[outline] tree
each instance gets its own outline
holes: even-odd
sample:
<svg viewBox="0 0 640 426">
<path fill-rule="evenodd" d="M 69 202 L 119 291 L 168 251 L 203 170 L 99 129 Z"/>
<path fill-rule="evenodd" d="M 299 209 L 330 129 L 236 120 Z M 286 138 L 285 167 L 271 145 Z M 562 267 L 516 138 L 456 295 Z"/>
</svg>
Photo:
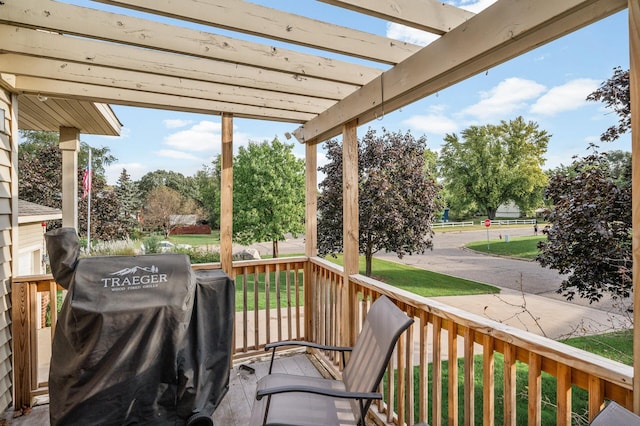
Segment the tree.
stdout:
<svg viewBox="0 0 640 426">
<path fill-rule="evenodd" d="M 626 164 L 623 178 L 612 174 L 613 169 L 606 153 L 595 153 L 582 159 L 576 159 L 568 172 L 559 172 L 552 176 L 546 194 L 554 206 L 547 219 L 552 225 L 547 234 L 547 240 L 539 242 L 540 253 L 536 260 L 543 266 L 558 270 L 562 274 L 569 274 L 558 291 L 570 300 L 577 295 L 592 302 L 600 300 L 604 293 L 614 298 L 629 297 L 632 288 L 631 215 L 631 166 Z"/>
<path fill-rule="evenodd" d="M 631 182 L 631 157 L 629 153 L 613 151 L 601 154 L 595 152 L 583 159 L 576 159 L 571 167 L 559 170 L 550 180 L 547 195 L 554 205 L 548 218 L 551 225 L 547 240 L 539 243 L 540 253 L 537 260 L 543 265 L 570 274 L 558 290 L 571 300 L 576 294 L 593 302 L 601 299 L 605 293 L 615 298 L 629 296 L 632 289 Z M 588 96 L 587 100 L 604 102 L 606 107 L 614 109 L 619 118 L 618 125 L 609 127 L 601 137 L 601 141 L 614 141 L 631 129 L 629 73 L 616 67 L 613 77 L 602 83 L 601 87 Z"/>
<path fill-rule="evenodd" d="M 607 108 L 612 108 L 619 118 L 618 124 L 610 127 L 601 136 L 601 141 L 606 142 L 612 142 L 631 129 L 630 83 L 629 70 L 624 71 L 619 67 L 615 67 L 614 72 L 612 77 L 601 84 L 601 86 L 586 98 L 590 101 L 599 101 L 604 103 Z"/>
<path fill-rule="evenodd" d="M 143 215 L 144 225 L 150 228 L 162 229 L 165 238 L 168 238 L 170 231 L 181 224 L 171 221 L 171 216 L 187 214 L 201 214 L 199 207 L 194 200 L 183 196 L 177 191 L 165 186 L 161 186 L 151 190 L 147 196 Z"/>
<path fill-rule="evenodd" d="M 234 161 L 234 187 L 233 200 L 234 222 L 234 238 L 242 244 L 271 240 L 273 249 L 273 256 L 278 258 L 278 241 L 284 240 L 287 233 L 295 235 L 304 232 L 305 196 L 305 186 L 304 161 L 295 157 L 292 151 L 293 145 L 283 144 L 276 137 L 271 143 L 265 142 L 260 144 L 252 142 L 245 148 L 241 146 Z"/>
<path fill-rule="evenodd" d="M 185 177 L 182 173 L 163 170 L 156 170 L 143 175 L 137 184 L 143 199 L 154 189 L 163 186 L 170 188 L 178 192 L 184 197 L 196 200 L 198 199 L 198 191 L 197 186 L 193 178 L 189 177 Z"/>
<path fill-rule="evenodd" d="M 425 167 L 425 155 L 426 137 L 416 139 L 409 133 L 389 132 L 384 129 L 380 137 L 375 130 L 370 129 L 358 143 L 359 207 L 359 250 L 366 258 L 366 275 L 371 276 L 371 263 L 373 255 L 381 250 L 394 251 L 401 259 L 405 254 L 422 253 L 432 247 L 432 224 L 436 211 L 440 210 L 439 186 Z M 320 185 L 321 193 L 318 200 L 318 250 L 321 255 L 334 254 L 343 252 L 342 146 L 334 139 L 326 142 L 328 164 L 318 169 L 327 175 Z"/>
<path fill-rule="evenodd" d="M 128 227 L 133 228 L 137 223 L 137 216 L 142 204 L 140 193 L 135 182 L 131 180 L 130 176 L 124 168 L 119 177 L 115 188 L 115 192 L 120 203 L 120 207 L 118 215 L 121 222 L 128 224 Z"/>
<path fill-rule="evenodd" d="M 212 166 L 206 166 L 195 174 L 194 178 L 198 191 L 198 200 L 207 214 L 207 219 L 211 226 L 218 226 L 219 222 L 220 200 L 219 195 L 220 191 L 219 168 L 216 161 L 214 161 Z"/>
<path fill-rule="evenodd" d="M 59 141 L 59 134 L 55 132 L 29 131 L 20 131 L 22 141 L 19 146 L 18 153 L 18 191 L 21 199 L 55 208 L 62 208 L 62 155 L 58 145 Z M 112 210 L 119 207 L 117 196 L 105 188 L 104 166 L 112 163 L 115 159 L 109 152 L 109 147 L 92 148 L 92 168 L 94 172 L 92 182 L 92 203 L 91 207 L 92 223 L 91 233 L 93 237 L 103 239 L 119 238 L 127 235 L 129 231 L 127 225 L 120 222 L 117 216 L 112 215 Z M 86 235 L 87 201 L 81 199 L 78 209 L 78 231 L 81 236 Z M 82 177 L 88 155 L 88 144 L 81 142 L 80 147 L 79 158 L 85 158 L 83 165 L 79 159 L 78 176 L 78 187 L 80 192 Z"/>
<path fill-rule="evenodd" d="M 444 180 L 444 187 L 459 207 L 475 204 L 476 208 L 484 210 L 489 218 L 493 219 L 499 206 L 512 200 L 524 211 L 532 210 L 542 202 L 542 194 L 548 180 L 542 169 L 545 154 L 550 137 L 549 133 L 540 130 L 535 122 L 525 122 L 522 116 L 508 122 L 503 121 L 498 125 L 472 126 L 462 131 L 462 140 L 455 134 L 447 134 L 438 160 L 439 174 Z"/>
</svg>

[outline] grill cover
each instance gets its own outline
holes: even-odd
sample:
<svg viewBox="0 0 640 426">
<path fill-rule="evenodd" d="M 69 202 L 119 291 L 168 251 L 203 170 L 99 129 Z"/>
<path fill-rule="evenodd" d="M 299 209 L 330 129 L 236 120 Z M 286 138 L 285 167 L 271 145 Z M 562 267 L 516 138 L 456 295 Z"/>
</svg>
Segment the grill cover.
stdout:
<svg viewBox="0 0 640 426">
<path fill-rule="evenodd" d="M 211 424 L 210 418 L 228 388 L 233 323 L 235 306 L 233 282 L 221 271 L 193 271 L 187 255 L 172 254 L 78 258 L 78 239 L 74 228 L 61 228 L 45 234 L 54 279 L 69 291 L 59 315 L 53 342 L 49 379 L 51 425 L 123 425 L 138 424 L 171 425 Z"/>
</svg>

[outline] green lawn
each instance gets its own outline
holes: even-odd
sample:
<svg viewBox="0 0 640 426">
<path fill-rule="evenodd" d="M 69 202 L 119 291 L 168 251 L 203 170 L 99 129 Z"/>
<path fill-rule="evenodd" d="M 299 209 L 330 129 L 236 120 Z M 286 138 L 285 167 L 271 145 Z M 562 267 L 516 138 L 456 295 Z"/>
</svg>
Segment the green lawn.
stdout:
<svg viewBox="0 0 640 426">
<path fill-rule="evenodd" d="M 374 258 L 372 268 L 374 278 L 399 288 L 427 297 L 458 295 L 465 295 L 495 293 L 499 292 L 499 288 L 463 279 L 453 277 L 389 261 Z M 260 273 L 258 285 L 258 310 L 266 307 L 265 275 Z M 247 310 L 253 310 L 255 305 L 254 300 L 254 283 L 253 276 L 249 275 L 247 286 Z M 242 276 L 237 276 L 236 281 L 236 311 L 242 310 L 243 302 Z M 269 306 L 274 309 L 277 304 L 275 282 L 275 272 L 270 273 Z M 286 272 L 280 272 L 281 292 L 281 307 L 286 307 L 288 302 L 285 294 Z M 292 306 L 295 306 L 294 281 L 295 273 L 290 271 L 291 300 Z M 298 277 L 300 285 L 299 292 L 299 301 L 303 304 L 303 275 L 301 271 Z M 341 265 L 343 259 L 340 255 L 337 259 L 329 256 L 328 260 Z M 364 257 L 360 257 L 360 269 L 364 272 Z"/>
<path fill-rule="evenodd" d="M 372 258 L 372 277 L 378 280 L 425 297 L 483 294 L 498 293 L 499 289 L 492 286 L 429 271 L 382 259 Z M 364 274 L 365 268 L 365 256 L 360 256 L 359 263 L 360 274 Z M 343 258 L 340 254 L 337 258 L 327 257 L 327 260 L 343 265 Z"/>
<path fill-rule="evenodd" d="M 531 236 L 510 238 L 508 243 L 504 239 L 500 240 L 490 240 L 488 245 L 486 240 L 477 241 L 466 244 L 467 248 L 480 252 L 493 254 L 503 256 L 508 256 L 531 260 L 535 258 L 539 252 L 537 246 L 538 242 L 546 239 L 546 236 Z"/>
<path fill-rule="evenodd" d="M 186 244 L 190 245 L 194 247 L 198 246 L 215 245 L 220 245 L 220 237 L 219 230 L 213 230 L 210 235 L 186 235 L 173 235 L 169 237 L 169 241 L 175 244 Z"/>
<path fill-rule="evenodd" d="M 626 364 L 631 365 L 632 361 L 632 329 L 608 334 L 567 339 L 562 342 L 575 347 L 581 348 Z M 556 425 L 556 378 L 543 372 L 542 377 L 542 425 Z M 528 365 L 518 362 L 516 366 L 516 406 L 517 424 L 527 424 L 528 400 L 526 392 L 528 380 Z M 503 355 L 495 353 L 495 424 L 503 424 L 503 405 L 501 401 L 503 397 Z M 482 406 L 483 402 L 482 377 L 483 370 L 482 355 L 477 355 L 474 359 L 474 384 L 475 424 L 482 424 Z M 574 424 L 586 426 L 588 418 L 588 395 L 586 391 L 573 386 L 572 395 L 572 407 L 574 414 Z M 447 424 L 448 380 L 448 361 L 443 361 L 442 366 L 443 372 L 442 376 L 443 424 Z M 458 358 L 459 416 L 463 419 L 464 399 L 463 379 L 464 361 Z M 419 384 L 419 370 L 417 366 L 413 370 L 416 396 Z M 429 364 L 429 393 L 431 390 L 431 374 L 432 365 Z M 417 404 L 413 415 L 417 422 L 418 410 Z M 432 419 L 430 410 L 428 419 Z"/>
</svg>

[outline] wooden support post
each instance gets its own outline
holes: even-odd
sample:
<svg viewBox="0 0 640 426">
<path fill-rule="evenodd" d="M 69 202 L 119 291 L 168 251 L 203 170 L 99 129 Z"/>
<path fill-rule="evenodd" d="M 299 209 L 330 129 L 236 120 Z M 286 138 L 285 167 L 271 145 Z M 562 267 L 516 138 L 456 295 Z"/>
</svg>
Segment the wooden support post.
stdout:
<svg viewBox="0 0 640 426">
<path fill-rule="evenodd" d="M 78 230 L 78 155 L 80 145 L 79 136 L 80 132 L 77 128 L 65 127 L 60 127 L 59 134 L 59 147 L 62 151 L 62 227 L 72 227 Z"/>
<path fill-rule="evenodd" d="M 317 145 L 313 144 L 305 144 L 305 173 L 306 181 L 305 198 L 306 202 L 305 217 L 305 255 L 309 257 L 317 256 Z M 305 338 L 310 341 L 313 337 L 313 318 L 316 316 L 314 310 L 317 309 L 313 303 L 315 291 L 313 288 L 313 276 L 310 262 L 307 262 L 305 267 L 304 282 L 305 314 Z"/>
<path fill-rule="evenodd" d="M 640 326 L 636 326 L 640 323 L 640 282 L 640 108 L 636 107 L 640 104 L 640 5 L 637 0 L 629 0 L 628 4 L 629 16 L 630 75 L 630 99 L 631 109 L 632 169 L 632 226 L 633 278 L 634 315 L 634 342 L 633 346 L 634 362 L 633 396 L 634 402 L 633 407 L 635 413 L 640 415 Z"/>
<path fill-rule="evenodd" d="M 223 271 L 233 279 L 232 256 L 233 192 L 233 116 L 230 114 L 223 113 L 221 118 L 222 122 L 222 142 L 221 155 L 222 159 L 221 182 L 221 197 L 220 238 L 221 242 L 220 249 L 220 260 Z"/>
<path fill-rule="evenodd" d="M 343 344 L 350 347 L 353 343 L 350 325 L 352 324 L 351 317 L 351 301 L 349 295 L 349 276 L 359 272 L 359 213 L 358 190 L 358 154 L 357 121 L 354 120 L 343 125 L 343 233 L 344 277 L 342 315 L 341 321 Z"/>
</svg>

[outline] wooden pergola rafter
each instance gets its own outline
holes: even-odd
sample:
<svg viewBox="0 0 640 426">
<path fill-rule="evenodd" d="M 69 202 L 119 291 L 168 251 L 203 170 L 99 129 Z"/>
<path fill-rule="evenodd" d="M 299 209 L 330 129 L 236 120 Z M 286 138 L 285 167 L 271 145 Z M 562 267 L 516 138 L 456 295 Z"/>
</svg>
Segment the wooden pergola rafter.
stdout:
<svg viewBox="0 0 640 426">
<path fill-rule="evenodd" d="M 357 167 L 357 156 L 353 155 L 357 127 L 528 51 L 629 7 L 632 105 L 640 103 L 638 91 L 638 60 L 640 53 L 640 8 L 638 0 L 500 0 L 477 15 L 435 0 L 318 0 L 341 8 L 426 31 L 441 37 L 424 48 L 363 31 L 238 0 L 104 0 L 100 2 L 122 8 L 116 13 L 49 0 L 5 0 L 0 3 L 0 80 L 10 81 L 15 94 L 204 113 L 223 116 L 223 151 L 230 155 L 231 117 L 242 117 L 292 123 L 291 133 L 307 146 L 307 165 L 315 168 L 315 144 L 342 133 L 345 146 L 345 205 L 357 219 L 357 185 L 349 184 Z M 309 173 L 307 184 L 307 255 L 315 255 L 315 173 Z M 354 249 L 345 259 L 345 275 L 357 270 L 357 222 L 346 220 L 345 225 L 345 246 Z M 634 196 L 634 273 L 640 265 L 640 191 L 636 184 Z M 229 157 L 223 160 L 227 197 L 232 191 Z M 640 137 L 633 133 L 634 163 L 638 163 Z M 230 225 L 221 230 L 223 241 L 230 244 Z M 216 33 L 218 28 L 239 33 L 236 38 Z M 640 392 L 635 392 L 635 410 L 640 414 Z M 636 353 L 640 353 L 640 328 L 636 329 Z M 140 18 L 130 11 L 144 11 L 153 17 Z M 634 167 L 634 184 L 640 180 L 639 167 Z M 635 376 L 635 388 L 640 389 L 640 375 Z M 250 41 L 247 34 L 268 42 Z M 193 29 L 193 23 L 212 29 Z M 640 368 L 640 356 L 636 356 L 636 366 Z M 327 54 L 310 53 L 310 48 Z M 637 113 L 631 123 L 638 123 Z M 640 280 L 635 272 L 634 283 Z"/>
</svg>

